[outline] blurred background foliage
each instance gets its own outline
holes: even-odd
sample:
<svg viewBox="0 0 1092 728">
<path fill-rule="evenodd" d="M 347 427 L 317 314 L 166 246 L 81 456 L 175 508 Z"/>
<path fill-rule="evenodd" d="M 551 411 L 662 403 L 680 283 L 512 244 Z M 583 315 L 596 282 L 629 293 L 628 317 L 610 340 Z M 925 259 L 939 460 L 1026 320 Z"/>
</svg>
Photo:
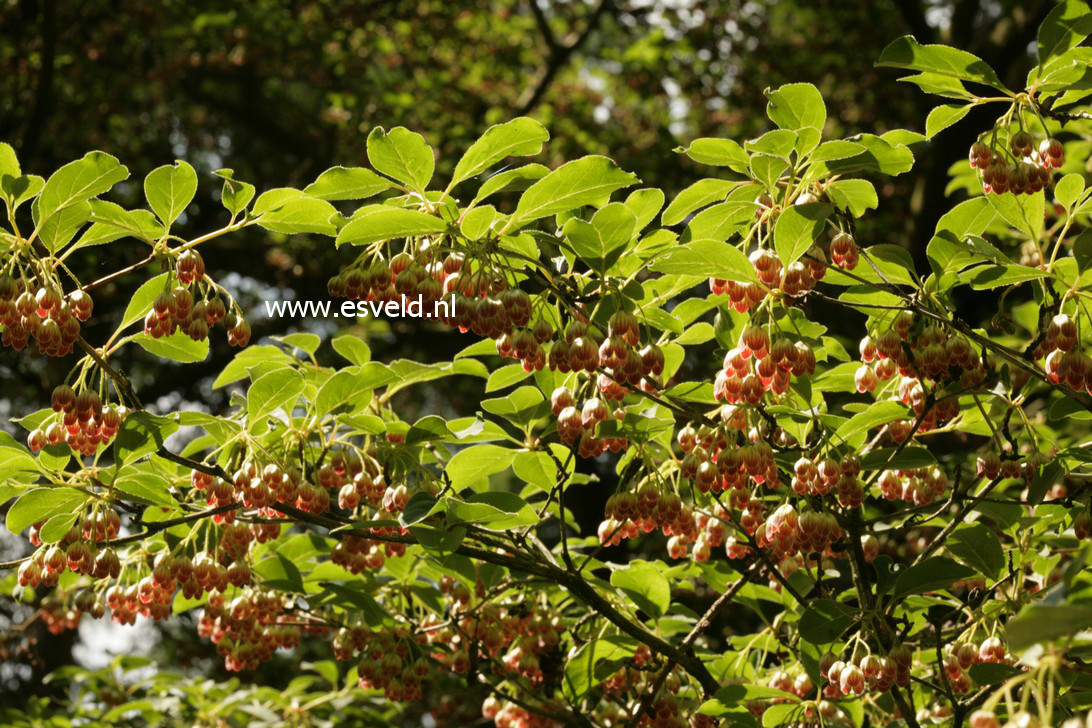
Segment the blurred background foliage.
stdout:
<svg viewBox="0 0 1092 728">
<path fill-rule="evenodd" d="M 924 43 L 945 42 L 984 57 L 1013 88 L 1022 88 L 1037 27 L 1052 5 L 1050 0 L 453 0 L 252 0 L 227 3 L 213 0 L 0 0 L 0 139 L 14 144 L 25 170 L 42 175 L 94 148 L 116 155 L 133 173 L 114 201 L 140 207 L 140 178 L 159 165 L 184 157 L 203 174 L 198 195 L 178 227 L 179 234 L 199 235 L 226 222 L 212 170 L 225 167 L 262 188 L 305 185 L 330 165 L 363 165 L 366 133 L 374 126 L 405 126 L 422 133 L 439 152 L 438 174 L 449 172 L 462 150 L 489 125 L 525 114 L 542 121 L 553 135 L 541 162 L 553 164 L 585 154 L 606 154 L 670 196 L 706 173 L 672 149 L 699 136 L 747 138 L 766 130 L 764 89 L 795 81 L 810 81 L 822 89 L 830 112 L 826 137 L 903 128 L 921 131 L 932 100 L 873 64 L 886 43 L 908 32 Z M 250 229 L 202 249 L 210 273 L 254 307 L 263 298 L 326 299 L 326 280 L 353 256 L 320 238 L 283 238 Z M 929 143 L 916 145 L 914 171 L 882 182 L 880 207 L 861 222 L 861 240 L 902 244 L 923 264 L 925 243 L 945 205 L 946 171 L 988 122 L 975 114 Z M 85 624 L 82 650 L 75 635 L 52 636 L 31 622 L 15 641 L 0 640 L 0 705 L 22 704 L 28 692 L 58 690 L 40 677 L 77 656 L 96 661 L 106 647 L 124 644 Z M 216 337 L 208 362 L 180 368 L 133 351 L 123 363 L 146 400 L 165 408 L 226 407 L 227 392 L 208 385 L 232 354 Z M 71 363 L 0 350 L 0 418 L 31 412 Z M 454 332 L 411 321 L 362 325 L 377 358 L 444 359 L 470 342 Z M 217 673 L 222 664 L 187 624 L 174 623 L 157 648 L 168 663 Z M 401 405 L 407 421 L 424 411 L 474 411 L 482 393 L 477 379 Z M 89 280 L 135 262 L 146 254 L 133 246 L 91 248 L 72 260 L 78 274 Z M 151 273 L 143 269 L 97 291 L 96 312 L 121 311 L 129 294 Z M 256 308 L 250 318 L 256 339 L 306 327 L 320 332 L 332 323 L 271 318 Z M 592 534 L 609 487 L 593 483 L 578 515 Z M 0 598 L 0 630 L 25 624 L 29 610 Z M 270 686 L 287 677 L 278 659 L 252 678 Z M 101 342 L 117 321 L 101 315 L 84 335 Z M 607 483 L 613 478 L 610 462 L 588 464 Z M 156 641 L 150 627 L 138 641 Z"/>
</svg>

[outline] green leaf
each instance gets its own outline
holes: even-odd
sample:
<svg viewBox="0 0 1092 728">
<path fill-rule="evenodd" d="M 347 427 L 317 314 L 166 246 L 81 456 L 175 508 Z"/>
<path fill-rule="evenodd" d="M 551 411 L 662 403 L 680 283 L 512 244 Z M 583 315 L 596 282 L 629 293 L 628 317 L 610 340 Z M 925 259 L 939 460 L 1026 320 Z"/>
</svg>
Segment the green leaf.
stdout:
<svg viewBox="0 0 1092 728">
<path fill-rule="evenodd" d="M 521 167 L 497 173 L 485 180 L 471 204 L 476 205 L 483 200 L 492 195 L 504 191 L 518 191 L 527 189 L 535 182 L 546 176 L 551 171 L 546 166 L 539 164 L 529 164 Z"/>
<path fill-rule="evenodd" d="M 297 349 L 313 356 L 320 345 L 321 339 L 318 335 L 306 332 L 296 332 L 294 333 L 271 337 L 276 341 L 280 342 L 293 349 Z"/>
<path fill-rule="evenodd" d="M 44 187 L 45 180 L 37 175 L 30 175 L 14 177 L 7 175 L 0 175 L 0 193 L 12 214 L 23 203 L 36 197 Z"/>
<path fill-rule="evenodd" d="M 1052 604 L 1030 603 L 1005 625 L 1005 642 L 1010 651 L 1018 652 L 1036 644 L 1049 642 L 1063 637 L 1067 637 L 1092 628 L 1092 607 L 1075 604 Z"/>
<path fill-rule="evenodd" d="M 276 553 L 271 557 L 265 559 L 254 565 L 253 571 L 263 584 L 269 588 L 297 593 L 304 593 L 303 579 L 299 569 L 286 557 Z"/>
<path fill-rule="evenodd" d="M 517 227 L 533 220 L 565 212 L 587 205 L 601 206 L 614 191 L 631 185 L 638 181 L 636 175 L 623 171 L 609 158 L 594 155 L 584 157 L 567 163 L 554 170 L 538 181 L 523 193 L 509 222 L 508 228 Z"/>
<path fill-rule="evenodd" d="M 665 195 L 661 190 L 654 188 L 645 188 L 633 191 L 625 200 L 625 206 L 631 210 L 636 217 L 637 221 L 634 233 L 644 230 L 662 209 L 665 201 Z"/>
<path fill-rule="evenodd" d="M 0 483 L 9 479 L 20 473 L 30 474 L 38 472 L 34 458 L 26 447 L 17 441 L 7 432 L 0 432 Z M 45 412 L 51 414 L 52 409 Z"/>
<path fill-rule="evenodd" d="M 816 645 L 824 645 L 836 641 L 847 628 L 853 623 L 856 613 L 851 607 L 826 599 L 819 599 L 809 603 L 807 607 L 801 616 L 799 624 L 800 636 L 806 641 Z"/>
<path fill-rule="evenodd" d="M 863 145 L 848 141 L 842 140 L 833 140 L 824 143 L 819 146 L 812 152 L 808 155 L 811 162 L 820 162 L 837 160 L 852 157 L 861 154 L 867 150 Z"/>
<path fill-rule="evenodd" d="M 177 331 L 169 335 L 161 338 L 154 338 L 144 333 L 140 333 L 134 336 L 133 341 L 146 351 L 156 356 L 182 363 L 194 363 L 206 360 L 209 354 L 209 342 L 207 338 L 195 341 L 181 331 Z"/>
<path fill-rule="evenodd" d="M 179 426 L 174 418 L 158 416 L 144 411 L 137 411 L 124 418 L 114 441 L 115 459 L 119 466 L 124 466 L 163 447 L 167 437 L 176 432 Z"/>
<path fill-rule="evenodd" d="M 1038 58 L 1040 66 L 1046 64 L 1050 59 L 1066 52 L 1077 45 L 1092 32 L 1092 11 L 1085 0 L 1063 0 L 1049 13 L 1040 26 L 1038 36 Z"/>
<path fill-rule="evenodd" d="M 1031 195 L 1016 195 L 1011 192 L 987 195 L 987 198 L 996 212 L 1010 224 L 1026 234 L 1033 239 L 1037 239 L 1042 234 L 1045 218 L 1045 193 L 1041 191 Z"/>
<path fill-rule="evenodd" d="M 277 369 L 261 376 L 253 383 L 247 393 L 248 421 L 252 426 L 264 417 L 281 407 L 291 409 L 295 401 L 303 391 L 305 386 L 303 375 L 296 369 L 286 367 Z"/>
<path fill-rule="evenodd" d="M 332 204 L 324 200 L 307 196 L 301 194 L 285 201 L 274 209 L 262 213 L 257 219 L 257 224 L 268 230 L 288 234 L 314 233 L 332 236 L 337 235 L 337 229 L 332 220 L 338 213 Z M 262 198 L 255 204 L 255 211 L 261 204 Z"/>
<path fill-rule="evenodd" d="M 150 207 L 166 227 L 170 227 L 192 201 L 196 193 L 198 183 L 196 173 L 191 165 L 179 159 L 174 165 L 164 165 L 150 172 L 144 180 L 144 192 Z"/>
<path fill-rule="evenodd" d="M 750 158 L 750 176 L 761 183 L 771 194 L 776 191 L 777 183 L 789 168 L 789 162 L 782 158 L 760 154 L 756 154 Z"/>
<path fill-rule="evenodd" d="M 577 218 L 570 219 L 563 228 L 562 232 L 579 258 L 603 275 L 618 258 L 634 233 L 637 221 L 636 215 L 624 204 L 616 202 L 605 206 L 594 215 L 590 223 Z"/>
<path fill-rule="evenodd" d="M 363 245 L 392 239 L 439 233 L 447 230 L 447 224 L 438 217 L 414 210 L 377 204 L 361 208 L 337 235 L 336 245 L 348 244 Z"/>
<path fill-rule="evenodd" d="M 724 242 L 753 221 L 757 206 L 754 202 L 735 200 L 730 200 L 705 209 L 691 219 L 680 238 L 680 242 L 687 243 L 703 240 Z"/>
<path fill-rule="evenodd" d="M 91 213 L 91 220 L 96 224 L 104 224 L 113 228 L 117 228 L 122 234 L 142 239 L 152 243 L 162 237 L 164 230 L 163 226 L 150 211 L 141 209 L 129 211 L 114 203 L 102 200 L 94 199 L 89 202 Z M 82 238 L 76 247 L 83 247 Z"/>
<path fill-rule="evenodd" d="M 650 265 L 651 269 L 662 273 L 691 275 L 743 282 L 757 282 L 757 277 L 753 267 L 747 257 L 735 247 L 725 243 L 708 240 L 698 240 L 688 244 L 672 248 Z"/>
<path fill-rule="evenodd" d="M 421 135 L 401 127 L 394 128 L 388 133 L 381 127 L 376 127 L 369 135 L 367 141 L 367 152 L 369 161 L 375 170 L 405 184 L 423 195 L 434 173 L 435 161 L 434 153 Z"/>
<path fill-rule="evenodd" d="M 1056 184 L 1054 193 L 1056 201 L 1068 210 L 1071 210 L 1074 204 L 1083 193 L 1085 188 L 1084 180 L 1082 175 L 1075 173 L 1064 175 Z"/>
<path fill-rule="evenodd" d="M 526 371 L 521 364 L 512 364 L 507 366 L 499 367 L 491 372 L 486 383 L 485 392 L 489 393 L 503 389 L 530 376 L 530 372 Z"/>
<path fill-rule="evenodd" d="M 695 161 L 704 164 L 715 166 L 726 166 L 737 172 L 746 174 L 749 169 L 749 156 L 743 148 L 735 141 L 728 139 L 706 138 L 700 138 L 692 141 L 688 147 L 675 149 L 678 152 L 682 152 Z"/>
<path fill-rule="evenodd" d="M 128 177 L 128 169 L 120 164 L 113 156 L 97 151 L 87 153 L 82 159 L 63 165 L 49 177 L 38 197 L 39 224 L 66 207 L 89 200 L 111 189 L 114 185 Z"/>
<path fill-rule="evenodd" d="M 855 436 L 866 432 L 871 429 L 897 419 L 907 418 L 913 414 L 909 408 L 900 402 L 888 400 L 874 402 L 865 410 L 856 414 L 838 428 L 834 436 L 842 441 L 847 441 Z"/>
<path fill-rule="evenodd" d="M 746 141 L 744 146 L 747 151 L 776 157 L 787 161 L 798 143 L 798 134 L 785 129 L 771 130 L 756 139 Z"/>
<path fill-rule="evenodd" d="M 491 444 L 478 444 L 457 452 L 448 463 L 445 469 L 454 489 L 458 490 L 475 483 L 489 476 L 506 470 L 511 464 L 516 454 L 516 450 Z"/>
<path fill-rule="evenodd" d="M 553 459 L 546 452 L 538 451 L 526 451 L 517 453 L 512 464 L 513 471 L 516 477 L 547 492 L 551 490 L 556 483 L 557 475 L 557 466 Z"/>
<path fill-rule="evenodd" d="M 826 118 L 826 107 L 821 94 L 815 86 L 809 83 L 795 83 L 782 86 L 775 91 L 765 93 L 768 100 L 767 116 L 782 129 L 796 130 L 807 127 L 822 131 Z"/>
<path fill-rule="evenodd" d="M 973 268 L 961 275 L 959 279 L 969 281 L 974 289 L 983 290 L 1013 285 L 1046 277 L 1048 275 L 1044 270 L 1013 264 L 1015 265 L 993 265 Z"/>
<path fill-rule="evenodd" d="M 963 100 L 972 100 L 975 96 L 969 92 L 958 79 L 945 75 L 929 72 L 925 72 L 909 76 L 897 79 L 901 82 L 915 83 L 923 92 L 944 97 Z"/>
<path fill-rule="evenodd" d="M 455 167 L 452 180 L 448 187 L 449 191 L 461 182 L 477 175 L 510 156 L 532 156 L 540 153 L 543 145 L 549 138 L 549 133 L 542 124 L 530 118 L 520 117 L 505 123 L 490 127 L 480 138 L 471 145 Z"/>
<path fill-rule="evenodd" d="M 949 588 L 957 581 L 973 578 L 976 575 L 974 571 L 946 557 L 940 556 L 926 559 L 918 565 L 907 568 L 898 575 L 891 598 L 898 599 L 911 594 L 920 594 Z"/>
<path fill-rule="evenodd" d="M 317 179 L 302 191 L 306 194 L 316 199 L 332 201 L 366 199 L 396 186 L 368 168 L 335 166 L 321 173 Z"/>
<path fill-rule="evenodd" d="M 449 524 L 471 524 L 493 531 L 506 531 L 535 524 L 541 520 L 535 511 L 519 496 L 513 493 L 500 491 L 474 493 L 463 500 L 452 497 L 445 498 L 446 511 Z"/>
<path fill-rule="evenodd" d="M 13 148 L 10 144 L 4 142 L 0 142 L 0 177 L 7 175 L 16 178 L 21 177 L 21 167 L 16 154 Z"/>
<path fill-rule="evenodd" d="M 951 554 L 986 577 L 992 579 L 997 577 L 1005 566 L 1004 552 L 1000 542 L 993 531 L 980 523 L 961 526 L 952 534 L 944 546 Z"/>
<path fill-rule="evenodd" d="M 355 365 L 359 365 L 367 363 L 371 358 L 371 350 L 367 343 L 357 336 L 349 334 L 336 337 L 332 340 L 331 344 L 335 351 L 351 363 Z"/>
<path fill-rule="evenodd" d="M 321 385 L 317 393 L 315 402 L 316 408 L 315 414 L 321 416 L 334 411 L 340 407 L 347 405 L 352 409 L 362 406 L 369 401 L 372 388 L 369 376 L 358 369 L 345 369 L 335 373 Z"/>
<path fill-rule="evenodd" d="M 91 206 L 86 202 L 79 202 L 68 207 L 53 215 L 40 226 L 39 233 L 39 239 L 50 252 L 55 253 L 68 244 L 79 230 L 89 219 L 91 212 Z"/>
<path fill-rule="evenodd" d="M 666 612 L 670 603 L 670 586 L 660 567 L 654 562 L 636 560 L 629 563 L 626 568 L 613 571 L 610 578 L 611 584 L 622 591 L 635 603 L 637 607 L 655 619 L 662 617 Z"/>
<path fill-rule="evenodd" d="M 933 73 L 958 79 L 987 85 L 1002 91 L 1007 90 L 991 67 L 978 57 L 965 51 L 945 45 L 922 45 L 910 36 L 903 36 L 890 44 L 883 50 L 876 65 L 883 67 L 892 67 Z"/>
<path fill-rule="evenodd" d="M 119 491 L 146 503 L 170 508 L 177 505 L 169 492 L 169 482 L 161 476 L 152 472 L 138 470 L 124 469 L 113 482 L 113 487 Z"/>
<path fill-rule="evenodd" d="M 231 214 L 233 218 L 243 211 L 255 196 L 256 190 L 254 185 L 233 179 L 234 171 L 225 167 L 212 173 L 225 180 L 221 195 L 222 204 Z"/>
<path fill-rule="evenodd" d="M 940 132 L 956 123 L 967 115 L 972 107 L 968 104 L 949 104 L 938 106 L 931 110 L 926 120 L 926 137 L 930 139 Z"/>
<path fill-rule="evenodd" d="M 438 500 L 428 492 L 418 491 L 413 494 L 407 502 L 400 515 L 399 519 L 402 524 L 406 526 L 418 523 L 422 521 L 437 510 Z"/>
<path fill-rule="evenodd" d="M 52 544 L 60 542 L 71 529 L 78 519 L 81 514 L 77 511 L 69 513 L 61 513 L 50 517 L 43 525 L 39 533 L 39 537 L 43 543 Z"/>
<path fill-rule="evenodd" d="M 805 709 L 797 703 L 789 703 L 773 704 L 765 709 L 762 715 L 762 724 L 763 728 L 775 728 L 779 726 L 794 724 L 802 720 L 805 713 Z"/>
<path fill-rule="evenodd" d="M 1016 667 L 1001 663 L 979 663 L 971 667 L 968 672 L 974 684 L 982 686 L 999 684 L 1010 678 L 1020 674 L 1021 670 Z M 1010 638 L 1006 637 L 1007 644 L 1011 646 Z"/>
<path fill-rule="evenodd" d="M 927 254 L 932 268 L 938 276 L 966 264 L 973 257 L 969 248 L 964 242 L 965 236 L 981 234 L 997 216 L 988 198 L 981 196 L 961 202 L 941 217 L 937 224 L 934 235 L 927 246 Z"/>
<path fill-rule="evenodd" d="M 155 299 L 161 292 L 165 290 L 168 283 L 169 274 L 163 273 L 147 281 L 139 287 L 130 299 L 123 316 L 120 328 L 124 328 L 144 318 L 152 308 Z"/>
<path fill-rule="evenodd" d="M 1078 270 L 1082 274 L 1092 268 L 1092 229 L 1086 229 L 1078 235 L 1073 244 L 1073 255 L 1076 261 Z"/>
<path fill-rule="evenodd" d="M 825 227 L 826 220 L 833 210 L 830 205 L 819 203 L 809 203 L 801 205 L 792 205 L 783 210 L 776 221 L 774 231 L 774 243 L 776 251 L 783 264 L 787 266 L 800 258 L 813 244 Z"/>
<path fill-rule="evenodd" d="M 861 179 L 846 179 L 835 181 L 827 185 L 826 190 L 828 196 L 837 208 L 850 212 L 854 217 L 860 217 L 869 209 L 877 209 L 879 201 L 877 193 L 872 183 Z"/>
<path fill-rule="evenodd" d="M 479 240 L 486 236 L 497 217 L 497 210 L 490 204 L 469 209 L 464 215 L 460 224 L 460 232 L 470 240 Z"/>
<path fill-rule="evenodd" d="M 76 489 L 64 487 L 49 487 L 47 488 L 37 488 L 24 493 L 10 506 L 6 518 L 6 529 L 13 534 L 17 534 L 30 525 L 46 520 L 51 517 L 63 513 L 75 512 L 89 498 L 86 494 Z"/>
<path fill-rule="evenodd" d="M 682 221 L 694 211 L 713 203 L 722 201 L 739 183 L 726 180 L 709 178 L 700 180 L 691 185 L 679 193 L 662 213 L 660 222 L 664 225 L 673 225 Z"/>
<path fill-rule="evenodd" d="M 864 151 L 854 156 L 813 164 L 813 173 L 820 177 L 836 175 L 844 176 L 862 173 L 877 173 L 895 176 L 910 171 L 914 162 L 913 154 L 907 146 L 870 134 L 860 134 L 852 138 L 852 142 L 864 147 Z"/>
<path fill-rule="evenodd" d="M 619 666 L 633 659 L 634 649 L 632 642 L 627 638 L 619 636 L 610 636 L 603 638 L 595 638 L 580 646 L 572 656 L 565 661 L 562 689 L 567 699 L 574 703 L 616 671 Z"/>
</svg>

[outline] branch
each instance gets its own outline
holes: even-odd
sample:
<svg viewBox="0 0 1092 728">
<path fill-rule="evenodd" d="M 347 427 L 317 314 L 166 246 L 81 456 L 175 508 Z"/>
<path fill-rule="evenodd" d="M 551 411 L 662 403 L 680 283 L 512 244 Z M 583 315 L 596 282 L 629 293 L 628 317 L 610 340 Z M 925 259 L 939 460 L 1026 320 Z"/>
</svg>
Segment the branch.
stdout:
<svg viewBox="0 0 1092 728">
<path fill-rule="evenodd" d="M 153 252 L 143 259 L 122 269 L 113 272 L 81 287 L 81 290 L 86 291 L 93 289 L 112 281 L 134 271 L 141 269 L 155 260 L 155 253 Z"/>
<path fill-rule="evenodd" d="M 242 504 L 237 502 L 233 502 L 167 520 L 147 523 L 139 520 L 144 527 L 142 531 L 122 537 L 111 540 L 96 542 L 95 546 L 106 547 L 112 547 L 136 542 L 175 526 L 197 521 L 223 513 L 241 508 Z M 0 570 L 15 568 L 32 558 L 32 555 L 19 559 L 0 563 Z"/>
<path fill-rule="evenodd" d="M 566 44 L 559 44 L 550 28 L 541 8 L 538 7 L 537 0 L 529 0 L 532 12 L 549 51 L 545 67 L 535 84 L 525 92 L 518 104 L 516 114 L 521 116 L 527 114 L 536 107 L 561 69 L 566 65 L 573 53 L 581 47 L 598 25 L 604 13 L 612 4 L 612 0 L 602 0 L 592 13 L 583 32 Z"/>
<path fill-rule="evenodd" d="M 758 576 L 762 569 L 758 566 L 753 566 L 744 574 L 727 590 L 717 598 L 685 637 L 679 648 L 682 652 L 688 652 L 699 635 L 708 628 L 717 614 L 727 603 L 731 601 L 744 585 L 749 582 L 752 577 Z M 628 728 L 636 728 L 641 721 L 642 717 L 648 713 L 652 702 L 676 663 L 669 659 L 657 675 L 648 689 L 643 696 L 637 709 L 628 724 Z"/>
</svg>

